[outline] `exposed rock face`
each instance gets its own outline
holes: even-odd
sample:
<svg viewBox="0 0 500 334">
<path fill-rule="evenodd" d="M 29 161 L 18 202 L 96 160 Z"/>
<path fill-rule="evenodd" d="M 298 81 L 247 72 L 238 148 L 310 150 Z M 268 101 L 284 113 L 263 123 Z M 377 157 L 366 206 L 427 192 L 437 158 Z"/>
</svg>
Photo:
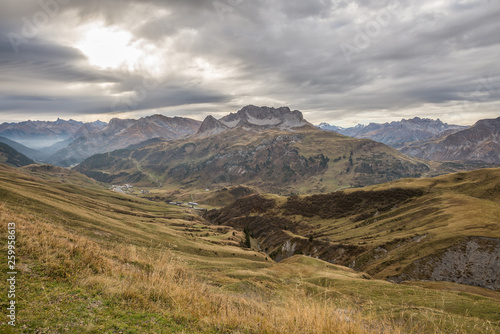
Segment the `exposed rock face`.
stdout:
<svg viewBox="0 0 500 334">
<path fill-rule="evenodd" d="M 196 132 L 200 126 L 200 122 L 189 118 L 175 117 L 172 118 L 161 115 L 153 115 L 136 120 L 132 119 L 112 119 L 106 127 L 102 128 L 93 124 L 88 124 L 80 128 L 78 132 L 72 137 L 72 142 L 65 148 L 57 152 L 48 161 L 56 165 L 67 166 L 81 162 L 86 158 L 95 154 L 121 149 L 136 144 L 155 138 L 176 139 L 186 137 Z"/>
<path fill-rule="evenodd" d="M 285 130 L 307 126 L 313 126 L 304 119 L 302 113 L 297 110 L 292 111 L 287 107 L 274 108 L 266 107 L 259 107 L 250 105 L 243 108 L 236 113 L 232 113 L 220 119 L 220 122 L 229 128 L 239 127 L 252 128 L 260 127 L 265 128 L 274 127 Z"/>
<path fill-rule="evenodd" d="M 273 128 L 281 130 L 292 130 L 295 128 L 309 127 L 314 128 L 311 124 L 304 119 L 302 114 L 299 110 L 292 111 L 287 107 L 274 108 L 270 107 L 260 107 L 249 105 L 243 108 L 236 113 L 231 113 L 218 120 L 211 116 L 206 117 L 197 133 L 193 137 L 206 137 L 219 134 L 225 131 L 240 127 L 249 130 L 263 130 Z"/>
<path fill-rule="evenodd" d="M 473 126 L 467 129 L 448 135 L 436 140 L 420 143 L 415 143 L 402 148 L 401 151 L 408 155 L 431 160 L 444 161 L 480 160 L 489 163 L 500 163 L 500 117 L 495 119 L 480 120 Z"/>
<path fill-rule="evenodd" d="M 375 123 L 371 123 L 368 125 L 359 125 L 349 128 L 343 128 L 325 123 L 321 123 L 318 127 L 324 130 L 336 132 L 345 135 L 357 138 L 366 138 L 381 142 L 387 145 L 398 148 L 403 146 L 406 143 L 425 140 L 432 138 L 440 137 L 445 134 L 458 131 L 467 127 L 444 123 L 438 119 L 437 120 L 427 119 L 423 119 L 416 117 L 412 119 L 402 119 L 401 121 L 381 124 Z"/>
<path fill-rule="evenodd" d="M 442 254 L 430 256 L 416 261 L 412 264 L 408 270 L 397 278 L 398 281 L 405 280 L 420 279 L 438 281 L 448 281 L 456 283 L 478 286 L 496 290 L 500 290 L 500 239 L 496 238 L 470 237 L 445 250 Z"/>
</svg>

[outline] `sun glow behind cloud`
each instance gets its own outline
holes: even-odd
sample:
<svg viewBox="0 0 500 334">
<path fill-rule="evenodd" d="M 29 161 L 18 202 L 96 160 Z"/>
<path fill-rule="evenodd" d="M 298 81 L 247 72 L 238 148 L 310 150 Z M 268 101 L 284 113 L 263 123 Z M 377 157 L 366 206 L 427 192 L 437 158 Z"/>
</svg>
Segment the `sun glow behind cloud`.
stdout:
<svg viewBox="0 0 500 334">
<path fill-rule="evenodd" d="M 83 34 L 82 40 L 77 43 L 76 47 L 82 51 L 88 58 L 91 65 L 105 69 L 116 69 L 125 66 L 129 67 L 139 59 L 140 55 L 140 51 L 132 44 L 132 34 L 128 32 L 100 26 L 88 27 L 88 29 Z"/>
<path fill-rule="evenodd" d="M 75 45 L 88 59 L 90 64 L 98 68 L 108 70 L 123 69 L 131 72 L 138 71 L 146 72 L 150 75 L 158 75 L 163 69 L 161 51 L 156 45 L 138 40 L 134 40 L 134 37 L 131 32 L 114 27 L 108 27 L 101 24 L 92 24 L 84 27 L 81 34 L 82 38 Z"/>
</svg>

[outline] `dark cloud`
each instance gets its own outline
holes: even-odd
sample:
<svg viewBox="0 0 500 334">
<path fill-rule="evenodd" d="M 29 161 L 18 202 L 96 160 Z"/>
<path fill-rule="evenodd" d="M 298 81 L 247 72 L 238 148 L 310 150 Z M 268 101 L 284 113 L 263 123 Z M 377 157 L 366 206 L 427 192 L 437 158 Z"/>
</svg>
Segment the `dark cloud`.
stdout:
<svg viewBox="0 0 500 334">
<path fill-rule="evenodd" d="M 496 1 L 477 0 L 404 2 L 396 0 L 358 1 L 302 0 L 229 0 L 207 1 L 200 0 L 140 1 L 114 0 L 83 0 L 61 1 L 52 15 L 35 36 L 19 46 L 21 52 L 15 53 L 11 43 L 13 33 L 21 36 L 26 20 L 32 20 L 43 8 L 37 0 L 0 3 L 0 119 L 8 120 L 12 112 L 70 115 L 114 114 L 118 112 L 145 113 L 151 111 L 171 113 L 174 108 L 200 119 L 210 112 L 226 112 L 248 103 L 274 105 L 289 104 L 292 109 L 302 109 L 313 122 L 328 121 L 335 123 L 391 119 L 420 112 L 431 117 L 460 114 L 459 121 L 471 123 L 480 116 L 498 114 L 500 81 L 497 56 L 500 51 L 500 4 Z M 95 66 L 77 46 L 85 28 L 97 24 L 132 33 L 131 42 L 145 54 L 132 69 L 127 67 L 103 68 Z M 153 78 L 157 84 L 144 89 L 144 82 Z M 117 100 L 126 101 L 118 111 L 113 106 Z M 149 56 L 155 57 L 159 70 L 148 61 Z M 59 0 L 43 0 L 47 4 Z"/>
<path fill-rule="evenodd" d="M 294 0 L 289 0 L 280 2 L 280 7 L 285 15 L 292 19 L 299 19 L 321 17 L 327 18 L 330 14 L 330 10 L 335 7 L 332 0 L 312 0 L 308 1 Z"/>
<path fill-rule="evenodd" d="M 101 82 L 116 82 L 119 80 L 115 75 L 91 68 L 87 63 L 87 58 L 77 49 L 46 42 L 42 40 L 36 39 L 30 41 L 22 45 L 22 52 L 15 53 L 10 42 L 5 39 L 0 40 L 0 71 L 4 74 L 4 78 L 10 77 L 13 81 L 27 81 L 27 85 L 32 81 L 50 81 L 58 83 Z"/>
</svg>

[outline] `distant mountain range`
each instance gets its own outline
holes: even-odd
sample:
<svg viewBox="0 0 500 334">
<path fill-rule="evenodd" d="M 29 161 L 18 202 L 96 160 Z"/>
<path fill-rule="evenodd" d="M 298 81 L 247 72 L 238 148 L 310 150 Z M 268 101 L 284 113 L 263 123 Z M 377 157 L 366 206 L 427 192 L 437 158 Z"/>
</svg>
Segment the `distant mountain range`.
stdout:
<svg viewBox="0 0 500 334">
<path fill-rule="evenodd" d="M 46 121 L 28 121 L 17 123 L 4 123 L 0 124 L 0 136 L 10 139 L 29 147 L 37 149 L 50 146 L 56 143 L 67 139 L 77 132 L 84 123 L 70 119 L 69 121 L 58 119 L 54 122 Z M 105 123 L 97 121 L 92 123 L 97 126 L 103 126 Z"/>
<path fill-rule="evenodd" d="M 277 193 L 288 193 L 298 190 L 312 192 L 332 191 L 340 187 L 373 184 L 405 177 L 417 177 L 429 172 L 429 166 L 408 157 L 385 145 L 371 140 L 351 138 L 319 130 L 303 119 L 302 113 L 285 107 L 275 108 L 248 106 L 219 120 L 208 116 L 193 136 L 186 138 L 157 143 L 134 149 L 114 151 L 90 157 L 77 166 L 76 170 L 103 182 L 116 183 L 124 182 L 160 185 L 166 183 L 186 187 L 200 188 L 241 184 L 249 184 L 264 190 Z"/>
<path fill-rule="evenodd" d="M 21 141 L 28 142 L 34 139 L 50 142 L 56 138 L 56 142 L 50 146 L 34 150 L 16 143 L 9 142 L 8 144 L 18 145 L 18 149 L 35 160 L 46 162 L 60 166 L 69 166 L 79 163 L 92 155 L 130 147 L 138 148 L 149 143 L 165 140 L 174 140 L 190 136 L 201 137 L 211 136 L 236 127 L 259 129 L 275 128 L 285 130 L 289 130 L 295 127 L 314 127 L 304 119 L 299 111 L 291 111 L 288 107 L 275 108 L 247 106 L 236 113 L 228 115 L 218 120 L 211 116 L 207 117 L 204 122 L 182 117 L 168 117 L 161 115 L 155 115 L 137 119 L 113 119 L 107 124 L 99 121 L 91 123 L 59 120 L 55 122 L 30 121 L 19 123 L 3 123 L 6 134 Z"/>
<path fill-rule="evenodd" d="M 234 130 L 259 133 L 270 131 L 287 133 L 316 131 L 315 127 L 305 119 L 300 111 L 286 107 L 274 108 L 249 105 L 234 113 L 229 114 L 219 119 L 208 115 L 203 122 L 187 118 L 156 115 L 135 119 L 112 119 L 109 124 L 100 121 L 85 123 L 72 120 L 67 121 L 59 119 L 55 122 L 37 121 L 29 121 L 18 123 L 4 123 L 0 125 L 0 141 L 8 145 L 29 158 L 37 161 L 65 167 L 75 165 L 96 154 L 111 152 L 118 149 L 138 150 L 143 147 L 174 140 L 211 138 Z M 408 156 L 438 161 L 459 161 L 478 166 L 475 162 L 496 164 L 500 163 L 499 120 L 483 120 L 471 127 L 443 123 L 442 121 L 416 117 L 411 119 L 381 124 L 373 123 L 348 128 L 322 123 L 317 128 L 360 139 L 370 139 L 394 147 Z M 222 140 L 238 140 L 232 134 L 218 138 Z M 52 144 L 41 148 L 43 144 Z"/>
<path fill-rule="evenodd" d="M 14 148 L 21 153 L 37 161 L 47 161 L 48 157 L 66 146 L 73 140 L 69 139 L 83 126 L 92 126 L 96 128 L 102 128 L 107 124 L 100 121 L 85 123 L 73 120 L 67 120 L 57 119 L 57 121 L 28 121 L 17 123 L 4 123 L 0 124 L 0 141 Z"/>
<path fill-rule="evenodd" d="M 452 125 L 444 123 L 439 120 L 423 119 L 416 117 L 412 119 L 380 124 L 374 123 L 347 128 L 339 127 L 322 122 L 318 127 L 323 130 L 330 131 L 358 138 L 367 138 L 381 142 L 396 148 L 408 156 L 417 157 L 429 160 L 440 161 L 480 161 L 485 163 L 500 164 L 500 118 L 481 120 L 471 127 Z"/>
<path fill-rule="evenodd" d="M 86 124 L 79 129 L 72 137 L 68 139 L 68 145 L 48 158 L 48 162 L 56 165 L 65 166 L 76 164 L 95 154 L 112 151 L 141 143 L 155 138 L 174 139 L 184 138 L 195 133 L 200 126 L 201 122 L 196 120 L 180 117 L 167 117 L 160 114 L 137 119 L 122 119 L 114 118 L 105 127 L 97 126 L 94 124 Z"/>
<path fill-rule="evenodd" d="M 500 117 L 495 119 L 487 119 L 478 121 L 476 124 L 469 128 L 443 136 L 439 138 L 420 142 L 411 143 L 406 146 L 401 148 L 401 152 L 411 156 L 438 161 L 463 161 L 478 160 L 490 163 L 500 164 Z"/>
<path fill-rule="evenodd" d="M 414 117 L 416 118 L 406 120 L 396 121 L 388 123 L 371 123 L 367 125 L 358 125 L 354 127 L 344 128 L 326 123 L 321 123 L 318 127 L 323 130 L 336 132 L 345 135 L 357 138 L 365 138 L 374 140 L 396 148 L 402 147 L 407 143 L 425 140 L 435 138 L 467 128 L 466 126 L 452 125 L 443 122 L 438 119 L 436 120 Z"/>
</svg>

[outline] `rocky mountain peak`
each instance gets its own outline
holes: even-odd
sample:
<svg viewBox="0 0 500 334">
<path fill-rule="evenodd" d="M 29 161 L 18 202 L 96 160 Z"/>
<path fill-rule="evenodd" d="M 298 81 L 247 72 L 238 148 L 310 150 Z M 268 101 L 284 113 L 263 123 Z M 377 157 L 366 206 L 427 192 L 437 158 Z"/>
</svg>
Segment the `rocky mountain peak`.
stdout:
<svg viewBox="0 0 500 334">
<path fill-rule="evenodd" d="M 222 132 L 226 131 L 229 128 L 221 122 L 214 118 L 214 117 L 210 115 L 205 118 L 197 132 L 194 136 L 197 137 L 205 137 L 215 135 Z"/>
<path fill-rule="evenodd" d="M 297 110 L 292 111 L 287 107 L 281 107 L 277 108 L 264 106 L 260 107 L 252 105 L 247 105 L 235 113 L 231 113 L 218 120 L 211 116 L 207 116 L 200 127 L 199 131 L 193 136 L 198 137 L 204 137 L 213 135 L 235 128 L 240 128 L 258 130 L 263 130 L 273 128 L 284 130 L 291 130 L 295 128 L 306 126 L 314 127 L 304 119 L 302 113 Z"/>
<path fill-rule="evenodd" d="M 301 112 L 297 110 L 292 111 L 287 107 L 281 107 L 277 108 L 264 106 L 263 107 L 259 107 L 252 105 L 248 105 L 239 110 L 237 113 L 232 113 L 218 120 L 228 127 L 233 128 L 238 126 L 247 127 L 277 127 L 281 129 L 290 129 L 300 127 L 306 125 L 311 125 L 309 122 L 305 121 Z"/>
</svg>

